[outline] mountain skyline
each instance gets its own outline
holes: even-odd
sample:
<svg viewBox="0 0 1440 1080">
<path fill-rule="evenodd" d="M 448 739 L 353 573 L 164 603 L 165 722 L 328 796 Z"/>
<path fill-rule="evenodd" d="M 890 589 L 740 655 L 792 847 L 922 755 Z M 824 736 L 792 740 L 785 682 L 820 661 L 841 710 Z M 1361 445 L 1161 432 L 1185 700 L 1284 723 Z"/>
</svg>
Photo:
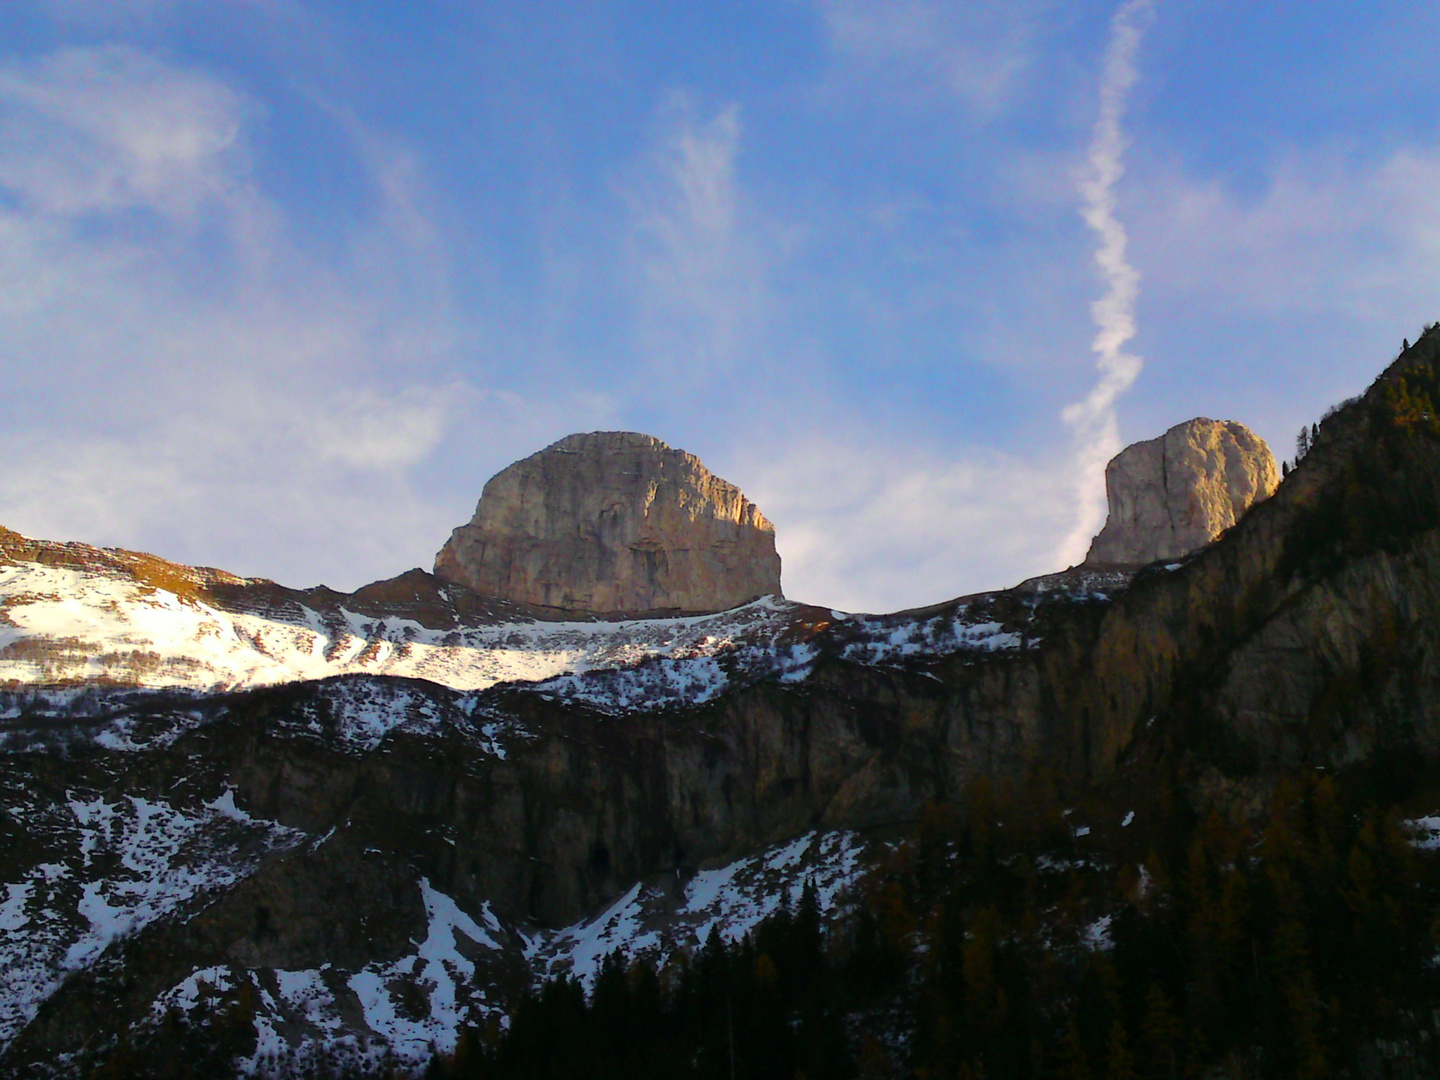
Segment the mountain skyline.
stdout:
<svg viewBox="0 0 1440 1080">
<path fill-rule="evenodd" d="M 1368 383 L 1371 362 L 1434 317 L 1437 77 L 1427 55 L 1440 15 L 1426 4 L 1317 3 L 1300 12 L 1257 12 L 1239 3 L 1090 5 L 797 2 L 705 12 L 655 11 L 636 5 L 429 5 L 422 14 L 367 4 L 134 0 L 105 5 L 24 0 L 0 12 L 0 204 L 4 397 L 0 523 L 30 535 L 113 544 L 297 584 L 349 588 L 429 561 L 495 471 L 572 431 L 630 428 L 695 453 L 752 497 L 776 526 L 788 594 L 853 609 L 891 610 L 1051 571 L 1104 493 L 1079 487 L 1077 432 L 1061 415 L 1096 389 L 1093 304 L 1108 294 L 1093 260 L 1110 224 L 1122 228 L 1139 373 L 1111 399 L 1118 440 L 1146 439 L 1195 414 L 1243 421 L 1288 458 L 1295 429 Z"/>
</svg>

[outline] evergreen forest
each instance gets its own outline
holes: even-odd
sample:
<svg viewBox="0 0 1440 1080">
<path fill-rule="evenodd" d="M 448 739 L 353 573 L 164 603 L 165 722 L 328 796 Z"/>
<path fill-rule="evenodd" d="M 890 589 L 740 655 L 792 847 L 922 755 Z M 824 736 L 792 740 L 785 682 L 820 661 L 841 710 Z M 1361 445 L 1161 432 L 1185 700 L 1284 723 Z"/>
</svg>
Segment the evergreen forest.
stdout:
<svg viewBox="0 0 1440 1080">
<path fill-rule="evenodd" d="M 608 958 L 589 996 L 571 979 L 552 980 L 523 1001 L 507 1030 L 468 1031 L 454 1056 L 432 1063 L 434 1077 L 542 1080 L 682 1077 L 767 1080 L 1054 1078 L 1061 1080 L 1171 1080 L 1209 1076 L 1298 1078 L 1424 1075 L 1437 1064 L 1430 1005 L 1439 1004 L 1440 862 L 1405 809 L 1431 785 L 1396 762 L 1340 781 L 1322 772 L 1280 783 L 1262 820 L 1239 826 L 1216 814 L 1197 820 L 1164 794 L 1125 826 L 1078 830 L 1057 791 L 1037 800 L 1044 783 L 1009 790 L 979 783 L 960 805 L 934 805 L 870 872 L 852 909 L 826 929 L 810 889 L 745 939 L 727 944 L 715 934 L 692 956 Z"/>
</svg>

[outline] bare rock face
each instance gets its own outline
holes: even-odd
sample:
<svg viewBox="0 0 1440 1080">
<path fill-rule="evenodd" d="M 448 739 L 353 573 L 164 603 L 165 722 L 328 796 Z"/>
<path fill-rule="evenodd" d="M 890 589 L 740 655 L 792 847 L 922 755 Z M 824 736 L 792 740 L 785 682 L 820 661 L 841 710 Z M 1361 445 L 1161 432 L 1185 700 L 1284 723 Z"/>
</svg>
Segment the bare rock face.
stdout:
<svg viewBox="0 0 1440 1080">
<path fill-rule="evenodd" d="M 737 487 L 711 474 L 696 457 L 642 433 L 594 432 L 571 435 L 500 472 L 486 484 L 472 521 L 456 529 L 437 556 L 434 573 L 441 579 L 514 602 L 605 614 L 657 611 L 711 612 L 728 609 L 764 595 L 780 595 L 780 564 L 773 527 Z"/>
<path fill-rule="evenodd" d="M 1130 445 L 1108 463 L 1106 471 L 1108 515 L 1105 527 L 1093 540 L 1085 565 L 1138 564 L 1182 556 L 1207 544 L 1234 524 L 1251 505 L 1270 496 L 1280 480 L 1274 457 L 1265 442 L 1238 422 L 1197 418 L 1171 428 L 1160 437 Z"/>
</svg>

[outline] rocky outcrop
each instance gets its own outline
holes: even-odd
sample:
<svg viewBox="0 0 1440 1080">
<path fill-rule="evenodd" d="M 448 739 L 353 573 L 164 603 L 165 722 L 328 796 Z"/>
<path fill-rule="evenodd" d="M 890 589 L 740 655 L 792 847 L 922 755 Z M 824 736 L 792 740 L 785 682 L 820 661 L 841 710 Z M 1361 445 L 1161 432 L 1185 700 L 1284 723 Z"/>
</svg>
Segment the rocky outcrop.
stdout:
<svg viewBox="0 0 1440 1080">
<path fill-rule="evenodd" d="M 1173 427 L 1155 439 L 1132 444 L 1111 460 L 1106 469 L 1108 515 L 1105 527 L 1095 538 L 1085 561 L 1086 565 L 1131 565 L 1181 557 L 1207 544 L 1236 523 L 1250 506 L 1272 495 L 1280 479 L 1274 457 L 1265 442 L 1240 423 L 1197 418 Z"/>
<path fill-rule="evenodd" d="M 780 595 L 780 567 L 773 527 L 737 487 L 713 475 L 697 458 L 647 435 L 625 432 L 574 434 L 500 472 L 486 484 L 472 521 L 456 529 L 437 556 L 434 573 L 443 580 L 516 603 L 604 614 L 662 611 L 709 612 L 728 609 L 765 595 Z"/>
</svg>

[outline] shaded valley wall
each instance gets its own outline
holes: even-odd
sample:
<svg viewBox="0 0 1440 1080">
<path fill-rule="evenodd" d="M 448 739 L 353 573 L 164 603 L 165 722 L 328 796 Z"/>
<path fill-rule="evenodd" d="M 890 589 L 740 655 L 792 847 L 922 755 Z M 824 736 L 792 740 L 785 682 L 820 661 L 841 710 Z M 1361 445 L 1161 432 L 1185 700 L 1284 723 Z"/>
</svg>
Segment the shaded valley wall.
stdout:
<svg viewBox="0 0 1440 1080">
<path fill-rule="evenodd" d="M 319 833 L 338 824 L 406 837 L 419 864 L 459 897 L 492 900 L 510 914 L 554 924 L 572 920 L 644 875 L 740 853 L 816 826 L 868 827 L 911 819 L 927 801 L 956 797 L 978 777 L 1018 779 L 1041 767 L 1075 786 L 1120 781 L 1129 770 L 1162 768 L 1193 783 L 1212 775 L 1242 779 L 1302 763 L 1336 768 L 1387 748 L 1437 749 L 1440 666 L 1440 442 L 1424 432 L 1391 426 L 1380 387 L 1326 423 L 1317 447 L 1272 498 L 1256 507 L 1225 538 L 1174 570 L 1152 567 L 1111 603 L 1048 601 L 1032 616 L 1030 648 L 982 657 L 962 653 L 901 668 L 864 666 L 841 659 L 839 630 L 817 640 L 821 656 L 805 681 L 754 684 L 698 708 L 610 716 L 524 692 L 496 692 L 490 703 L 532 735 L 510 739 L 506 759 L 477 754 L 459 739 L 392 737 L 384 751 L 355 758 L 266 730 L 237 705 L 233 722 L 186 738 L 237 741 L 213 752 L 255 813 Z M 1430 334 L 1411 353 L 1435 347 Z"/>
</svg>

